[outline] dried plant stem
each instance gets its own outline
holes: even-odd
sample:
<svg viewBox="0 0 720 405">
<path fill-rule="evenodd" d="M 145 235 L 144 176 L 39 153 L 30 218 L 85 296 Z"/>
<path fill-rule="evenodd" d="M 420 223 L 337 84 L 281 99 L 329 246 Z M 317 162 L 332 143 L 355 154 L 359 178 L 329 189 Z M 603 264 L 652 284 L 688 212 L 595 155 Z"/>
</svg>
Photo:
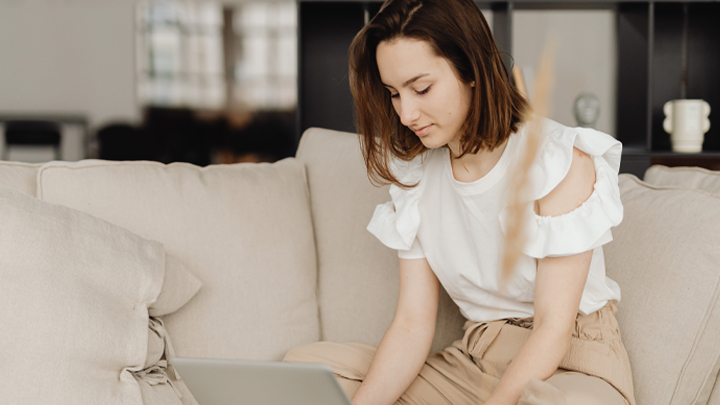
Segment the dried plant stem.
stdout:
<svg viewBox="0 0 720 405">
<path fill-rule="evenodd" d="M 517 66 L 512 68 L 512 75 L 516 86 L 519 92 L 526 98 L 528 98 L 528 95 L 525 82 L 521 68 Z"/>
<path fill-rule="evenodd" d="M 517 165 L 511 176 L 510 183 L 508 187 L 508 199 L 506 225 L 505 246 L 502 263 L 501 276 L 502 283 L 508 280 L 522 254 L 522 250 L 527 238 L 525 233 L 527 221 L 531 220 L 529 215 L 533 202 L 530 194 L 529 171 L 536 157 L 542 138 L 542 120 L 549 112 L 549 97 L 552 86 L 553 78 L 552 74 L 555 49 L 554 42 L 550 41 L 546 44 L 541 57 L 535 84 L 534 95 L 532 102 L 533 112 L 531 121 L 527 123 L 527 140 Z"/>
</svg>

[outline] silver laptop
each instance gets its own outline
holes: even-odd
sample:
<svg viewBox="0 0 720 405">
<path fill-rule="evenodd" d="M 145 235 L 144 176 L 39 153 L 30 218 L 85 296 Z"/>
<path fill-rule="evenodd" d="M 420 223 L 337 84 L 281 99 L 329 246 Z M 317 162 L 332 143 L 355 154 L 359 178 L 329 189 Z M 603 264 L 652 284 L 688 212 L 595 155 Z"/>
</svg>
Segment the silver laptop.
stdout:
<svg viewBox="0 0 720 405">
<path fill-rule="evenodd" d="M 227 360 L 186 358 L 173 358 L 170 362 L 174 367 L 200 405 L 352 405 L 336 380 L 329 366 L 317 364 Z"/>
</svg>

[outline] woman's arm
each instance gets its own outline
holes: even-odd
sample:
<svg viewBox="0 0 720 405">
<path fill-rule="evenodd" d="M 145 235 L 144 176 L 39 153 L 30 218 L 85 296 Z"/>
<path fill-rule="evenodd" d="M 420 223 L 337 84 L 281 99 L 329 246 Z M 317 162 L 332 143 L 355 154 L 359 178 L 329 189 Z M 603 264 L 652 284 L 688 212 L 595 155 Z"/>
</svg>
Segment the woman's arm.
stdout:
<svg viewBox="0 0 720 405">
<path fill-rule="evenodd" d="M 534 315 L 534 325 L 532 334 L 508 368 L 485 405 L 516 405 L 521 395 L 521 392 L 526 383 L 533 379 L 545 380 L 552 376 L 569 349 L 575 321 L 592 260 L 592 250 L 571 256 L 559 257 L 548 257 L 538 260 L 535 290 Z M 556 216 L 572 211 L 578 207 L 592 194 L 595 181 L 595 173 L 594 164 L 590 156 L 574 148 L 572 164 L 568 175 L 552 192 L 537 202 L 536 208 L 540 216 Z"/>
<path fill-rule="evenodd" d="M 382 339 L 365 379 L 353 398 L 352 405 L 373 405 L 394 404 L 416 378 L 428 356 L 434 335 L 439 298 L 440 284 L 430 267 L 426 259 L 400 259 L 400 288 L 397 309 L 391 325 Z"/>
</svg>

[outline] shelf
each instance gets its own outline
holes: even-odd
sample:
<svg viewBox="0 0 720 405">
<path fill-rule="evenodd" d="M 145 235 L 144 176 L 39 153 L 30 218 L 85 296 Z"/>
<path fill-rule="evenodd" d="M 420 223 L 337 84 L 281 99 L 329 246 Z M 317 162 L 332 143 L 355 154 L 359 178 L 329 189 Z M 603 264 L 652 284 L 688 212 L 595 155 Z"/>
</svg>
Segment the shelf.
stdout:
<svg viewBox="0 0 720 405">
<path fill-rule="evenodd" d="M 650 158 L 650 165 L 662 165 L 671 167 L 680 166 L 693 166 L 702 167 L 711 170 L 720 170 L 720 153 L 714 153 L 690 154 L 671 154 L 673 153 L 652 155 Z"/>
<path fill-rule="evenodd" d="M 481 8 L 492 9 L 493 33 L 499 48 L 509 54 L 504 59 L 508 67 L 512 53 L 514 11 L 530 9 L 545 10 L 610 9 L 616 13 L 617 61 L 617 102 L 615 135 L 623 144 L 623 166 L 630 172 L 641 176 L 649 165 L 661 162 L 668 164 L 683 163 L 709 167 L 720 161 L 720 42 L 720 30 L 717 22 L 720 17 L 720 0 L 677 1 L 655 0 L 630 1 L 606 0 L 521 0 L 517 1 L 476 1 Z M 381 1 L 335 0 L 299 0 L 300 69 L 299 74 L 299 88 L 300 102 L 298 122 L 300 133 L 311 125 L 353 132 L 353 102 L 347 83 L 347 49 L 355 34 L 379 9 Z M 699 154 L 679 154 L 671 152 L 670 136 L 661 128 L 664 117 L 662 107 L 667 101 L 681 97 L 682 36 L 685 9 L 687 12 L 687 88 L 686 97 L 705 99 L 714 111 L 710 114 L 711 128 L 705 135 L 704 152 Z"/>
<path fill-rule="evenodd" d="M 674 0 L 593 0 L 589 1 L 577 0 L 503 0 L 499 1 L 476 1 L 477 4 L 490 3 L 546 3 L 550 4 L 552 3 L 565 4 L 572 3 L 584 5 L 584 4 L 633 3 L 648 3 L 652 2 L 657 3 L 710 3 L 718 1 L 716 0 L 682 0 L 678 1 Z M 382 1 L 354 0 L 298 0 L 298 3 L 378 3 L 382 4 Z"/>
<path fill-rule="evenodd" d="M 637 148 L 623 148 L 622 153 L 623 157 L 628 156 L 645 156 L 653 158 L 657 157 L 660 158 L 693 159 L 720 159 L 720 151 L 705 151 L 698 153 L 678 153 L 670 151 L 649 151 Z"/>
<path fill-rule="evenodd" d="M 644 148 L 632 147 L 628 147 L 624 145 L 623 146 L 622 155 L 625 156 L 645 156 L 649 155 L 648 151 Z"/>
<path fill-rule="evenodd" d="M 667 151 L 669 152 L 651 152 L 650 155 L 652 157 L 672 158 L 683 159 L 699 159 L 716 158 L 720 158 L 720 152 L 716 151 L 712 152 L 690 153 L 677 153 Z"/>
<path fill-rule="evenodd" d="M 687 11 L 687 88 L 685 98 L 706 100 L 715 110 L 720 109 L 720 52 L 718 45 L 720 41 L 717 19 L 720 14 L 720 3 L 694 3 L 665 2 L 655 4 L 654 14 L 655 18 L 653 55 L 652 114 L 651 150 L 671 150 L 670 137 L 661 127 L 664 119 L 663 106 L 669 100 L 681 98 L 683 17 L 685 8 Z M 720 120 L 715 119 L 715 123 L 705 135 L 704 150 L 715 151 L 720 150 Z M 716 112 L 710 116 L 711 121 L 720 115 Z"/>
</svg>

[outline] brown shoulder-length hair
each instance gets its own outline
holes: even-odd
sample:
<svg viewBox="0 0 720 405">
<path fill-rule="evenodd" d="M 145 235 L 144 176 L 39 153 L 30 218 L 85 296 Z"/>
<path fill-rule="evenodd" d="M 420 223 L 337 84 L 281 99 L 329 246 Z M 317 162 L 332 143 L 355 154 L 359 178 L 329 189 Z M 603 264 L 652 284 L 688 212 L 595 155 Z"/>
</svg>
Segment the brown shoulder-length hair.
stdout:
<svg viewBox="0 0 720 405">
<path fill-rule="evenodd" d="M 423 40 L 430 44 L 437 55 L 446 58 L 464 83 L 476 82 L 468 115 L 461 129 L 461 156 L 484 149 L 492 150 L 501 145 L 518 127 L 524 120 L 529 107 L 527 101 L 510 82 L 508 74 L 487 23 L 481 12 L 472 0 L 386 0 L 378 13 L 355 37 L 349 49 L 349 82 L 356 106 L 356 127 L 361 136 L 361 146 L 369 178 L 378 183 L 393 183 L 404 188 L 414 186 L 401 183 L 388 167 L 391 155 L 407 162 L 427 150 L 415 134 L 402 124 L 392 105 L 389 92 L 383 87 L 376 60 L 376 50 L 379 43 L 404 38 Z"/>
</svg>

